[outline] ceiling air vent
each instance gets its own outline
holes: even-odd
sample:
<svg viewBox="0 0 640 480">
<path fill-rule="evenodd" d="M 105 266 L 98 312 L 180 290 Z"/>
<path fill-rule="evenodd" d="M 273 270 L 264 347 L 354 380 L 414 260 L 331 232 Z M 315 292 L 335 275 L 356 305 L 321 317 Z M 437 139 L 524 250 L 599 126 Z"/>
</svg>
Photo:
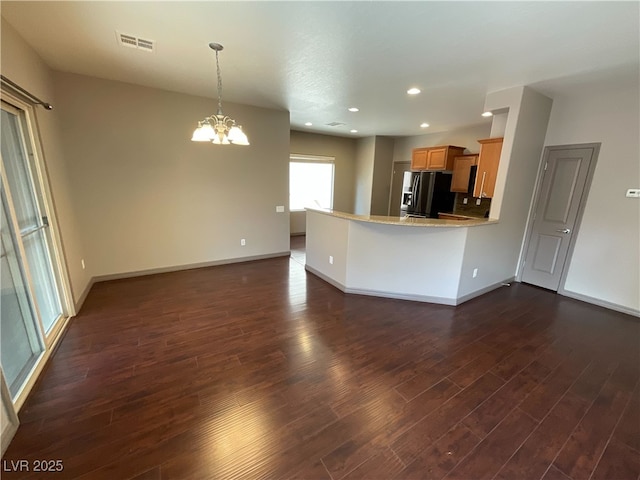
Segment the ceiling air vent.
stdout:
<svg viewBox="0 0 640 480">
<path fill-rule="evenodd" d="M 152 40 L 144 39 L 130 35 L 121 33 L 116 31 L 117 40 L 120 45 L 125 47 L 138 49 L 149 52 L 153 52 L 155 48 L 155 42 Z"/>
<path fill-rule="evenodd" d="M 346 125 L 345 123 L 339 122 L 332 122 L 325 125 L 329 126 L 334 127 Z"/>
</svg>

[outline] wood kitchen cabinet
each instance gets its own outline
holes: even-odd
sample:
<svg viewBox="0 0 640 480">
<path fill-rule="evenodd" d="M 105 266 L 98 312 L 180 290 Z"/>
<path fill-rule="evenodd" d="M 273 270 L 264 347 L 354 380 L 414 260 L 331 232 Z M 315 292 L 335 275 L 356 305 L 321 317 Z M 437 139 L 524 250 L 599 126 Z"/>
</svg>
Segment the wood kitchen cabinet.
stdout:
<svg viewBox="0 0 640 480">
<path fill-rule="evenodd" d="M 453 167 L 452 184 L 451 182 L 450 192 L 470 193 L 470 187 L 469 185 L 471 173 L 471 167 L 477 165 L 478 157 L 478 154 L 456 156 L 454 160 Z M 474 185 L 470 186 L 473 188 Z"/>
<path fill-rule="evenodd" d="M 492 198 L 494 194 L 495 186 L 503 141 L 503 138 L 492 138 L 488 139 L 478 140 L 481 145 L 478 161 L 478 165 L 473 197 L 482 198 Z"/>
<path fill-rule="evenodd" d="M 436 147 L 429 147 L 413 149 L 412 153 L 411 170 L 452 170 L 455 157 L 463 154 L 465 147 L 449 146 L 438 146 Z"/>
</svg>

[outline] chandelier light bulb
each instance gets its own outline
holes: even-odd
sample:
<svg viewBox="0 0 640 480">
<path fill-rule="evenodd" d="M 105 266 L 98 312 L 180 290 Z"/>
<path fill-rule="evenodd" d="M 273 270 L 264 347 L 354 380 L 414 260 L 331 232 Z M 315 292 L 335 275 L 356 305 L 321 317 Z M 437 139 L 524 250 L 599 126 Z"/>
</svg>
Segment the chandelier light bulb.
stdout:
<svg viewBox="0 0 640 480">
<path fill-rule="evenodd" d="M 218 109 L 216 114 L 210 116 L 199 122 L 197 127 L 192 136 L 191 140 L 201 142 L 208 141 L 217 144 L 225 145 L 229 144 L 246 145 L 250 144 L 246 135 L 242 130 L 241 126 L 237 125 L 234 119 L 228 116 L 224 115 L 222 108 L 222 79 L 219 61 L 219 52 L 223 50 L 223 45 L 211 42 L 208 46 L 215 51 L 216 59 L 217 82 L 218 102 Z"/>
</svg>

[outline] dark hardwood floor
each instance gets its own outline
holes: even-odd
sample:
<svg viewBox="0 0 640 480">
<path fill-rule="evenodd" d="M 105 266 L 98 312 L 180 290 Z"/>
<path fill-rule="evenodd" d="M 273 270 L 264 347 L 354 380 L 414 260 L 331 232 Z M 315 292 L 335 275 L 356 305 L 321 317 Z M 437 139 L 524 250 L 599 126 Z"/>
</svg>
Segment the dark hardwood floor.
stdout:
<svg viewBox="0 0 640 480">
<path fill-rule="evenodd" d="M 193 270 L 96 284 L 22 410 L 21 425 L 3 460 L 3 478 L 146 480 L 171 479 L 546 479 L 638 479 L 640 472 L 639 324 L 636 319 L 517 283 L 454 307 L 343 294 L 304 270 L 300 248 L 291 257 Z M 33 472 L 34 460 L 62 460 L 64 472 L 46 474 Z M 28 460 L 30 472 L 8 472 L 14 460 Z"/>
</svg>

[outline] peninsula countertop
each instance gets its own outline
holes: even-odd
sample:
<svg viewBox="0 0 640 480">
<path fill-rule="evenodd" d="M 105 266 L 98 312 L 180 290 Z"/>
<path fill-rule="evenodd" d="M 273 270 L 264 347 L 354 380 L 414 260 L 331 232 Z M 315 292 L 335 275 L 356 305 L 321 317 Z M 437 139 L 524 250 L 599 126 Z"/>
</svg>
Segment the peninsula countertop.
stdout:
<svg viewBox="0 0 640 480">
<path fill-rule="evenodd" d="M 307 208 L 307 210 L 327 215 L 354 221 L 380 224 L 393 225 L 416 227 L 444 227 L 448 228 L 465 227 L 472 227 L 499 223 L 498 220 L 481 218 L 469 218 L 464 220 L 442 219 L 429 218 L 401 217 L 370 215 L 358 215 L 332 210 Z"/>
</svg>

